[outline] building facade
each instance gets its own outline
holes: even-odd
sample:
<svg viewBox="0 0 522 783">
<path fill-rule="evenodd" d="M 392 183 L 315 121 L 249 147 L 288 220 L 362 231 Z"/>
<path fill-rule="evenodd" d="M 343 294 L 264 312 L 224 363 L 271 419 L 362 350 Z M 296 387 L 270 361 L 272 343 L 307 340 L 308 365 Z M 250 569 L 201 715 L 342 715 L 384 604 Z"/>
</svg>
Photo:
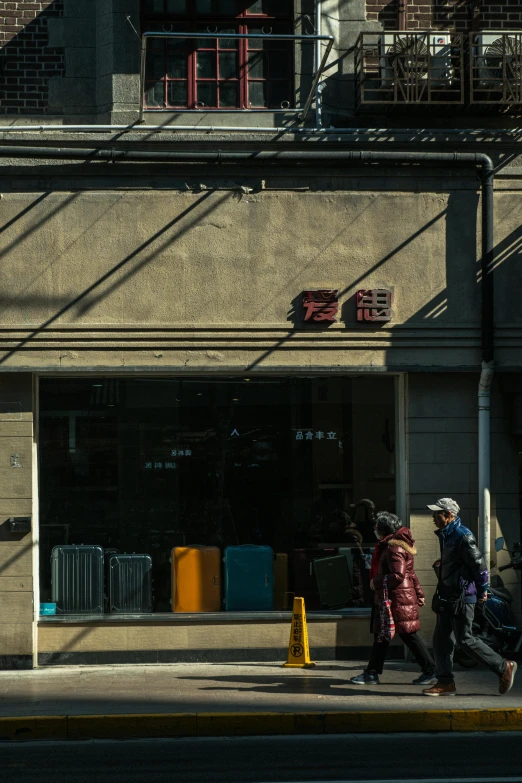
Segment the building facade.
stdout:
<svg viewBox="0 0 522 783">
<path fill-rule="evenodd" d="M 426 504 L 446 495 L 459 500 L 464 523 L 489 543 L 493 578 L 509 555 L 493 544 L 502 535 L 509 550 L 520 540 L 522 401 L 522 311 L 519 300 L 520 190 L 518 123 L 522 100 L 522 18 L 511 3 L 493 6 L 290 0 L 120 0 L 32 2 L 0 2 L 2 49 L 0 140 L 2 175 L 2 315 L 0 357 L 0 460 L 3 515 L 0 519 L 0 667 L 7 668 L 69 663 L 275 660 L 286 654 L 291 595 L 306 594 L 311 648 L 316 658 L 358 658 L 368 646 L 371 599 L 365 564 L 373 548 L 373 513 L 393 510 L 411 527 L 417 543 L 416 570 L 429 598 L 434 588 L 438 545 Z M 274 600 L 230 611 L 227 565 L 217 567 L 218 604 L 195 611 L 184 606 L 179 553 L 194 545 L 214 548 L 221 562 L 227 547 L 269 546 L 274 554 Z M 57 601 L 60 546 L 99 546 L 105 553 L 101 603 L 80 614 Z M 112 599 L 111 551 L 149 555 L 154 591 L 151 605 L 130 612 Z M 351 585 L 340 606 L 317 590 L 312 560 L 344 555 Z M 493 251 L 487 250 L 486 177 L 487 159 L 493 169 Z M 491 384 L 490 420 L 479 425 L 479 381 Z M 520 606 L 518 577 L 510 571 L 503 578 Z M 434 620 L 427 601 L 422 631 L 429 640 Z"/>
</svg>

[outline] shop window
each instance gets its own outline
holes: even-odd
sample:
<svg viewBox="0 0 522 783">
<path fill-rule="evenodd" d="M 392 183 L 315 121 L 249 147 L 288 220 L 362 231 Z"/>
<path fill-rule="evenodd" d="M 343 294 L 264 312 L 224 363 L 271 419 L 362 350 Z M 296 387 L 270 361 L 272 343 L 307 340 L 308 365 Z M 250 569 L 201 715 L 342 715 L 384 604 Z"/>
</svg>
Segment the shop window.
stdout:
<svg viewBox="0 0 522 783">
<path fill-rule="evenodd" d="M 151 555 L 155 612 L 171 612 L 171 557 L 174 547 L 211 546 L 220 549 L 220 562 L 226 547 L 248 544 L 271 547 L 274 554 L 283 554 L 286 592 L 290 595 L 303 589 L 296 568 L 296 557 L 346 556 L 352 587 L 339 608 L 369 606 L 372 600 L 367 565 L 374 547 L 373 517 L 376 510 L 395 510 L 395 484 L 394 381 L 392 377 L 328 378 L 275 377 L 242 379 L 224 377 L 208 379 L 42 379 L 40 383 L 39 476 L 41 601 L 52 602 L 51 554 L 54 547 L 74 544 Z M 307 584 L 311 591 L 307 610 L 322 608 L 313 584 Z"/>
<path fill-rule="evenodd" d="M 152 32 L 181 32 L 261 35 L 261 38 L 238 39 L 234 38 L 148 38 L 145 77 L 144 107 L 149 110 L 204 109 L 285 109 L 293 106 L 293 42 L 270 39 L 269 34 L 293 34 L 292 0 L 144 0 L 142 4 L 142 30 Z"/>
</svg>

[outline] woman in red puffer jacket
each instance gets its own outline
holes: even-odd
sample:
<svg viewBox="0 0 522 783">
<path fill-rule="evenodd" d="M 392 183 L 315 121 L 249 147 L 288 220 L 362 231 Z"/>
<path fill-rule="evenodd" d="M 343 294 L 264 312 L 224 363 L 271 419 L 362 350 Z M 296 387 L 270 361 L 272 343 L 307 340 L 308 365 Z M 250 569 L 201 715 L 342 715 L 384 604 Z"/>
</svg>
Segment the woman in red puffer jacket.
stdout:
<svg viewBox="0 0 522 783">
<path fill-rule="evenodd" d="M 383 597 L 383 589 L 385 577 L 396 632 L 410 650 L 422 671 L 422 675 L 414 680 L 414 684 L 427 685 L 435 682 L 435 664 L 425 644 L 417 632 L 420 630 L 419 607 L 424 605 L 424 594 L 414 570 L 414 557 L 416 551 L 411 533 L 396 515 L 386 512 L 380 512 L 375 519 L 375 531 L 378 541 L 372 561 L 371 575 L 372 579 L 371 585 L 375 592 L 375 599 L 372 611 L 372 630 L 374 634 L 374 643 L 368 665 L 362 674 L 349 680 L 355 684 L 379 684 L 379 676 L 382 672 L 390 641 L 378 637 L 381 630 L 378 603 Z"/>
</svg>

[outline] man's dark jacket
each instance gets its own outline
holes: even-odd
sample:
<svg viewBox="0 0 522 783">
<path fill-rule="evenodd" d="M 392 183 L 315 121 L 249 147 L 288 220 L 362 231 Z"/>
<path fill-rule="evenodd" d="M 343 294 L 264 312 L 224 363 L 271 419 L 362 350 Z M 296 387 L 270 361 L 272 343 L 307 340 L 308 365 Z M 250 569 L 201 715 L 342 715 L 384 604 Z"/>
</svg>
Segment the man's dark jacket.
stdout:
<svg viewBox="0 0 522 783">
<path fill-rule="evenodd" d="M 487 568 L 482 554 L 479 550 L 474 537 L 470 530 L 465 527 L 458 517 L 445 528 L 436 532 L 440 542 L 441 555 L 438 590 L 442 597 L 448 598 L 457 597 L 461 592 L 462 588 L 465 588 L 465 603 L 476 603 L 477 597 L 482 598 L 487 589 L 488 579 Z"/>
</svg>

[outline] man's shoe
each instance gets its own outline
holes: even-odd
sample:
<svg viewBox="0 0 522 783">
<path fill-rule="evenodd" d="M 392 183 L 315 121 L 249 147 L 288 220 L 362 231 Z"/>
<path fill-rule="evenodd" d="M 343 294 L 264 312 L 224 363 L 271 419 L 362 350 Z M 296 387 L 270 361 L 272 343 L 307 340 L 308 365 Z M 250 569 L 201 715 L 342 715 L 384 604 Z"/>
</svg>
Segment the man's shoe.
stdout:
<svg viewBox="0 0 522 783">
<path fill-rule="evenodd" d="M 456 693 L 456 687 L 454 682 L 446 684 L 441 684 L 437 683 L 432 688 L 426 689 L 422 691 L 423 695 L 430 696 L 454 696 Z"/>
<path fill-rule="evenodd" d="M 350 679 L 350 683 L 360 685 L 376 685 L 380 684 L 379 677 L 377 673 L 371 673 L 364 671 L 363 673 L 357 676 Z"/>
<path fill-rule="evenodd" d="M 518 667 L 517 663 L 513 661 L 507 660 L 506 663 L 506 668 L 504 674 L 499 677 L 499 691 L 500 695 L 504 695 L 508 693 L 512 687 L 514 682 L 515 675 Z"/>
<path fill-rule="evenodd" d="M 437 683 L 437 679 L 435 674 L 424 674 L 424 673 L 412 681 L 412 684 L 417 685 L 428 686 L 433 685 Z"/>
</svg>

